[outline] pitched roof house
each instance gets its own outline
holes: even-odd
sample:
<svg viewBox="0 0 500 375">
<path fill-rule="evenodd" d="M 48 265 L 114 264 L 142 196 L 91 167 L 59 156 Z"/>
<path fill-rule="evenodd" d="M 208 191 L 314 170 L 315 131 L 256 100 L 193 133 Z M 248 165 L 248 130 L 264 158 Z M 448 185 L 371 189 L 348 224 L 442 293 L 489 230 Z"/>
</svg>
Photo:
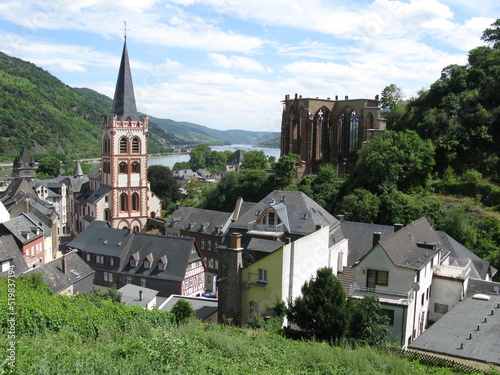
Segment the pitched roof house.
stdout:
<svg viewBox="0 0 500 375">
<path fill-rule="evenodd" d="M 192 295 L 205 291 L 205 268 L 199 250 L 194 239 L 133 232 L 123 229 L 110 228 L 106 222 L 95 220 L 77 237 L 68 244 L 69 248 L 78 250 L 80 255 L 95 271 L 95 284 L 107 287 L 115 285 L 119 288 L 127 284 L 133 284 L 157 290 L 160 296 L 167 297 L 171 294 Z"/>
<path fill-rule="evenodd" d="M 219 248 L 221 259 L 219 278 L 219 320 L 242 326 L 250 319 L 256 316 L 265 316 L 278 301 L 287 301 L 300 295 L 303 283 L 316 273 L 316 269 L 327 266 L 332 267 L 335 273 L 347 263 L 347 241 L 343 236 L 339 221 L 303 193 L 291 191 L 274 191 L 245 212 L 241 213 L 229 227 L 229 236 Z"/>
</svg>

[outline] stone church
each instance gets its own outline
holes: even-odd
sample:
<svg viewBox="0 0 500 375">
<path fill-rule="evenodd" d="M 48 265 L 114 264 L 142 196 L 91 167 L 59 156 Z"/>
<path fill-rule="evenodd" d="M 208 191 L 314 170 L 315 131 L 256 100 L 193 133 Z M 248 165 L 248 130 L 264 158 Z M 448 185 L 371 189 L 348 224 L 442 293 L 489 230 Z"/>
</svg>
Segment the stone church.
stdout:
<svg viewBox="0 0 500 375">
<path fill-rule="evenodd" d="M 290 95 L 286 95 L 283 104 L 283 110 L 281 128 L 281 156 L 288 154 L 297 154 L 300 158 L 299 178 L 305 174 L 316 173 L 322 164 L 331 164 L 335 166 L 339 174 L 350 173 L 356 164 L 358 151 L 366 141 L 376 136 L 386 129 L 386 120 L 382 118 L 378 97 L 374 99 L 349 99 L 346 95 L 345 100 L 334 99 L 303 98 L 296 94 L 291 100 Z"/>
<path fill-rule="evenodd" d="M 112 114 L 108 117 L 104 117 L 102 125 L 102 149 L 101 166 L 89 175 L 88 185 L 86 189 L 82 189 L 81 194 L 75 196 L 70 208 L 72 212 L 72 236 L 78 235 L 93 220 L 106 220 L 112 228 L 128 229 L 139 232 L 145 227 L 148 218 L 161 217 L 161 201 L 150 189 L 150 185 L 147 178 L 148 158 L 148 116 L 144 115 L 140 119 L 137 111 L 126 41 L 125 39 L 112 108 Z"/>
</svg>

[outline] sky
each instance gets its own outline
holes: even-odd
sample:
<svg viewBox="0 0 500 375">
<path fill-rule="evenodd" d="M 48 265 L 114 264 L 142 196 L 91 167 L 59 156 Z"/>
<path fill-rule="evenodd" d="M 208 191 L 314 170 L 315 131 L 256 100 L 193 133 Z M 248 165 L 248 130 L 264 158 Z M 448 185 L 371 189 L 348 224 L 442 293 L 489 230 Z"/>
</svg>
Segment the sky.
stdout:
<svg viewBox="0 0 500 375">
<path fill-rule="evenodd" d="M 427 88 L 440 77 L 441 70 L 451 64 L 466 65 L 468 51 L 485 43 L 480 40 L 482 32 L 500 16 L 500 2 L 493 0 L 373 0 L 340 1 L 336 0 L 81 0 L 0 0 L 0 51 L 40 66 L 71 87 L 86 87 L 113 98 L 125 32 L 138 110 L 151 116 L 195 123 L 219 130 L 240 129 L 259 131 L 280 131 L 282 105 L 285 95 L 317 98 L 373 98 L 389 84 L 397 84 L 408 99 Z"/>
</svg>

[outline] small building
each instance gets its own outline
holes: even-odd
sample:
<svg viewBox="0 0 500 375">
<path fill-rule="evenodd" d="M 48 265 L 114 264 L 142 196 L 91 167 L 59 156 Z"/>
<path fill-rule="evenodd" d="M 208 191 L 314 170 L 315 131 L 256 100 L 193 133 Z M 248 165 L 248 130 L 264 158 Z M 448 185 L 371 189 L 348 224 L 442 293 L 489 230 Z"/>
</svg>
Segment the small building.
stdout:
<svg viewBox="0 0 500 375">
<path fill-rule="evenodd" d="M 172 295 L 158 308 L 161 310 L 168 311 L 170 312 L 177 302 L 182 299 L 189 303 L 191 307 L 195 312 L 195 316 L 203 322 L 208 323 L 216 324 L 218 321 L 218 301 L 214 299 L 209 298 L 197 297 L 189 297 L 177 295 Z"/>
<path fill-rule="evenodd" d="M 121 294 L 121 302 L 127 305 L 136 305 L 150 310 L 157 306 L 156 298 L 158 291 L 152 289 L 139 286 L 132 284 L 126 284 L 117 291 Z"/>
<path fill-rule="evenodd" d="M 18 245 L 13 235 L 0 235 L 0 276 L 4 276 L 7 275 L 8 271 L 11 270 L 17 275 L 24 273 L 28 270 L 28 266 L 22 255 L 21 249 Z"/>
</svg>

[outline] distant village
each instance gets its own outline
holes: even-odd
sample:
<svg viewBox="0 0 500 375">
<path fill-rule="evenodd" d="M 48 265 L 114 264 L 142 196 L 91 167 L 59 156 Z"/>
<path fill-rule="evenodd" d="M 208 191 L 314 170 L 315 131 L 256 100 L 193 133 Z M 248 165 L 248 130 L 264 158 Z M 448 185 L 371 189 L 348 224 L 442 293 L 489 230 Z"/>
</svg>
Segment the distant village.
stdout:
<svg viewBox="0 0 500 375">
<path fill-rule="evenodd" d="M 16 275 L 39 273 L 56 293 L 71 295 L 116 287 L 121 294 L 123 303 L 169 311 L 180 298 L 190 303 L 198 318 L 206 322 L 244 326 L 254 317 L 268 318 L 277 302 L 293 300 L 301 294 L 301 287 L 323 267 L 330 267 L 341 282 L 346 295 L 357 298 L 376 293 L 389 322 L 391 340 L 403 348 L 500 365 L 500 360 L 495 349 L 500 333 L 500 283 L 492 281 L 496 269 L 444 232 L 435 230 L 424 217 L 404 226 L 397 223 L 390 226 L 348 221 L 341 215 L 334 216 L 302 192 L 275 190 L 257 203 L 236 199 L 232 213 L 180 206 L 166 219 L 162 218 L 162 202 L 151 190 L 147 177 L 148 155 L 147 148 L 148 116 L 138 117 L 125 42 L 111 115 L 102 122 L 102 153 L 100 166 L 85 176 L 78 162 L 73 175 L 41 180 L 36 178 L 36 164 L 24 147 L 13 164 L 13 174 L 0 193 L 0 276 L 13 269 Z M 300 156 L 299 176 L 316 172 L 318 157 L 336 167 L 339 173 L 349 173 L 355 165 L 355 152 L 363 143 L 385 130 L 385 123 L 380 113 L 377 99 L 311 99 L 285 96 L 282 130 L 282 155 L 292 153 Z M 181 186 L 194 178 L 209 184 L 218 179 L 207 170 L 179 170 L 175 174 Z M 327 105 L 331 113 L 343 118 L 339 128 L 330 132 L 325 126 Z M 242 162 L 242 153 L 238 152 L 222 173 L 238 169 Z M 320 134 L 328 134 L 328 142 L 320 141 Z M 313 117 L 301 112 L 306 105 Z M 350 109 L 344 112 L 347 101 Z"/>
</svg>

